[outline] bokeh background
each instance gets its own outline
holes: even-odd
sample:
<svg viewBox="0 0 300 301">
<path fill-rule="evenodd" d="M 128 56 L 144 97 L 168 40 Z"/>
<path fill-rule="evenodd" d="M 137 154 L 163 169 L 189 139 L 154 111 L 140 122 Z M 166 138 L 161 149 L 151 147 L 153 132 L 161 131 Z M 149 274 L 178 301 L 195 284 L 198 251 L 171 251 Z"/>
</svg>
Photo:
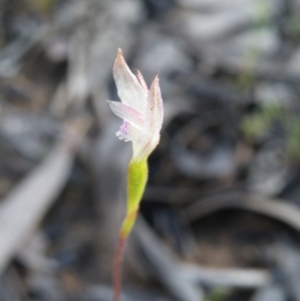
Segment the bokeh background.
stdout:
<svg viewBox="0 0 300 301">
<path fill-rule="evenodd" d="M 11 0 L 0 0 L 0 301 L 112 301 L 112 261 L 119 229 L 126 205 L 126 169 L 131 153 L 131 145 L 118 140 L 114 135 L 122 121 L 110 112 L 106 99 L 119 100 L 112 77 L 112 66 L 118 47 L 122 49 L 130 67 L 140 69 L 149 84 L 158 71 L 165 109 L 165 115 L 160 144 L 150 158 L 149 180 L 141 206 L 139 219 L 127 244 L 123 272 L 123 301 L 141 300 L 146 301 L 300 301 L 300 114 L 300 0 Z"/>
</svg>

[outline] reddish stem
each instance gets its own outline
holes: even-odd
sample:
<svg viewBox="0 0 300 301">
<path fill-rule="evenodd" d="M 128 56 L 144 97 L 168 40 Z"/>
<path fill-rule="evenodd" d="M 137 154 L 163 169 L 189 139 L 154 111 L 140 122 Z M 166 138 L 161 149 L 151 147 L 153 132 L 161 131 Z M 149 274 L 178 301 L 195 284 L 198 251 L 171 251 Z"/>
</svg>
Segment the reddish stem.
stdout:
<svg viewBox="0 0 300 301">
<path fill-rule="evenodd" d="M 113 292 L 114 296 L 113 297 L 113 301 L 120 301 L 121 289 L 122 286 L 121 283 L 122 266 L 123 256 L 126 239 L 124 237 L 120 236 L 119 237 L 118 242 L 114 257 L 113 274 Z"/>
</svg>

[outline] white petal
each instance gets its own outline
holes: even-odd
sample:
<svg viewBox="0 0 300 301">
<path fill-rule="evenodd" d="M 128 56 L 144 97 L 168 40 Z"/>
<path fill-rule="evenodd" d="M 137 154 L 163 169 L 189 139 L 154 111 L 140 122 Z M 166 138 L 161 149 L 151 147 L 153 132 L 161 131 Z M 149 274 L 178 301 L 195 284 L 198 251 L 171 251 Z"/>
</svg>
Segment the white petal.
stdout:
<svg viewBox="0 0 300 301">
<path fill-rule="evenodd" d="M 160 132 L 162 124 L 163 118 L 163 104 L 160 90 L 159 83 L 158 75 L 157 74 L 151 85 L 148 93 L 144 127 L 143 128 L 143 133 L 140 137 L 138 143 L 134 144 L 134 156 L 139 159 L 150 155 L 150 154 L 157 145 L 159 141 L 160 137 Z"/>
<path fill-rule="evenodd" d="M 112 101 L 107 100 L 114 114 L 123 119 L 124 120 L 128 121 L 134 125 L 138 128 L 142 128 L 144 124 L 144 115 L 132 108 L 120 102 Z"/>
<path fill-rule="evenodd" d="M 151 132 L 153 134 L 159 134 L 160 131 L 162 126 L 163 118 L 163 102 L 159 85 L 159 80 L 158 75 L 156 75 L 151 85 L 148 93 L 146 110 L 145 117 L 145 128 L 147 128 L 147 131 Z"/>
<path fill-rule="evenodd" d="M 133 143 L 133 156 L 137 159 L 141 159 L 150 155 L 150 154 L 158 144 L 160 137 L 160 132 L 162 124 L 163 118 L 163 106 L 159 83 L 158 75 L 156 75 L 150 87 L 148 94 L 147 101 L 147 105 L 145 115 L 145 122 L 140 134 L 136 143 Z"/>
<path fill-rule="evenodd" d="M 139 136 L 139 138 L 136 143 L 133 143 L 133 156 L 137 159 L 142 159 L 149 156 L 154 149 L 157 145 L 159 141 L 160 136 L 159 133 L 154 135 L 142 133 Z"/>
<path fill-rule="evenodd" d="M 137 69 L 136 70 L 136 76 L 139 82 L 144 89 L 144 90 L 148 92 L 148 87 L 141 72 Z"/>
<path fill-rule="evenodd" d="M 125 104 L 133 108 L 142 113 L 144 113 L 146 106 L 147 91 L 143 87 L 140 83 L 136 76 L 131 72 L 124 58 L 121 50 L 119 48 L 117 56 L 114 63 L 113 72 L 114 79 L 117 87 L 118 94 L 123 104 Z"/>
</svg>

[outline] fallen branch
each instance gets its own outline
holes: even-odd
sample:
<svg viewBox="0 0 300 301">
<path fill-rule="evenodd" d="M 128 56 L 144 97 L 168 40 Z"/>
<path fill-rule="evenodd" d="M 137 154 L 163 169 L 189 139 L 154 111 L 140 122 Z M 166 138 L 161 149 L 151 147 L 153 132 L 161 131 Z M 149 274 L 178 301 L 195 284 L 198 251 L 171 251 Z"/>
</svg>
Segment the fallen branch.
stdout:
<svg viewBox="0 0 300 301">
<path fill-rule="evenodd" d="M 194 221 L 200 218 L 217 211 L 231 208 L 247 210 L 258 213 L 277 220 L 286 224 L 298 231 L 300 231 L 300 211 L 299 207 L 291 203 L 277 199 L 269 199 L 258 196 L 251 196 L 241 193 L 227 193 L 229 194 L 217 195 L 201 200 L 186 208 L 185 212 L 189 221 Z"/>
<path fill-rule="evenodd" d="M 203 294 L 200 287 L 182 275 L 179 268 L 180 262 L 170 251 L 164 244 L 149 228 L 142 218 L 139 218 L 132 234 L 137 245 L 143 256 L 144 262 L 146 262 L 148 266 L 148 270 L 152 270 L 152 272 L 161 283 L 173 296 L 176 300 L 183 301 L 196 301 L 203 300 Z"/>
<path fill-rule="evenodd" d="M 235 288 L 252 288 L 263 287 L 271 282 L 271 277 L 270 273 L 266 270 L 262 269 L 252 269 L 230 268 L 225 269 L 209 268 L 201 267 L 196 265 L 188 264 L 182 264 L 180 268 L 180 274 L 193 283 L 203 284 L 212 287 L 217 286 Z"/>
<path fill-rule="evenodd" d="M 0 273 L 2 273 L 14 256 L 20 249 L 38 225 L 41 220 L 64 186 L 69 176 L 72 165 L 74 154 L 79 142 L 89 126 L 89 122 L 85 121 L 70 124 L 67 128 L 65 139 L 53 148 L 46 160 L 43 162 L 22 181 L 13 190 L 2 202 L 0 206 Z"/>
</svg>

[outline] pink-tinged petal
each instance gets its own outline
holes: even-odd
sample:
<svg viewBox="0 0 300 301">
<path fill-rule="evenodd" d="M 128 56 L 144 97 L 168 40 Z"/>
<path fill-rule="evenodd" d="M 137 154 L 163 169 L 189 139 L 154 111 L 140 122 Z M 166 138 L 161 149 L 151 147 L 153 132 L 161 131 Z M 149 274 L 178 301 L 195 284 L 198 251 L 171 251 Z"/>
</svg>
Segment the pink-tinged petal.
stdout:
<svg viewBox="0 0 300 301">
<path fill-rule="evenodd" d="M 151 85 L 148 93 L 146 111 L 145 115 L 146 117 L 146 122 L 145 127 L 147 127 L 147 130 L 154 133 L 158 133 L 160 132 L 163 120 L 163 102 L 159 85 L 159 78 L 157 73 Z"/>
<path fill-rule="evenodd" d="M 136 76 L 132 73 L 127 64 L 122 53 L 121 49 L 118 49 L 117 56 L 114 63 L 113 72 L 114 79 L 117 87 L 118 94 L 123 104 L 127 105 L 143 113 L 144 113 L 146 105 L 147 92 L 140 83 Z"/>
<path fill-rule="evenodd" d="M 163 104 L 159 84 L 159 79 L 157 74 L 152 83 L 148 92 L 147 104 L 145 116 L 145 122 L 140 135 L 138 142 L 133 144 L 133 149 L 134 153 L 133 156 L 137 159 L 142 159 L 150 155 L 150 154 L 158 144 L 160 137 L 160 132 L 162 124 L 163 118 Z"/>
<path fill-rule="evenodd" d="M 140 133 L 140 131 L 134 126 L 127 121 L 124 121 L 121 126 L 119 130 L 116 134 L 116 135 L 120 140 L 124 140 L 125 142 L 132 141 L 137 141 L 139 137 Z"/>
<path fill-rule="evenodd" d="M 145 81 L 143 76 L 139 70 L 137 68 L 136 71 L 136 76 L 140 84 L 144 89 L 144 90 L 148 92 L 148 87 Z"/>
<path fill-rule="evenodd" d="M 142 128 L 144 124 L 144 115 L 133 108 L 130 107 L 120 102 L 112 101 L 107 100 L 113 113 L 124 120 L 128 121 L 138 128 Z"/>
</svg>

